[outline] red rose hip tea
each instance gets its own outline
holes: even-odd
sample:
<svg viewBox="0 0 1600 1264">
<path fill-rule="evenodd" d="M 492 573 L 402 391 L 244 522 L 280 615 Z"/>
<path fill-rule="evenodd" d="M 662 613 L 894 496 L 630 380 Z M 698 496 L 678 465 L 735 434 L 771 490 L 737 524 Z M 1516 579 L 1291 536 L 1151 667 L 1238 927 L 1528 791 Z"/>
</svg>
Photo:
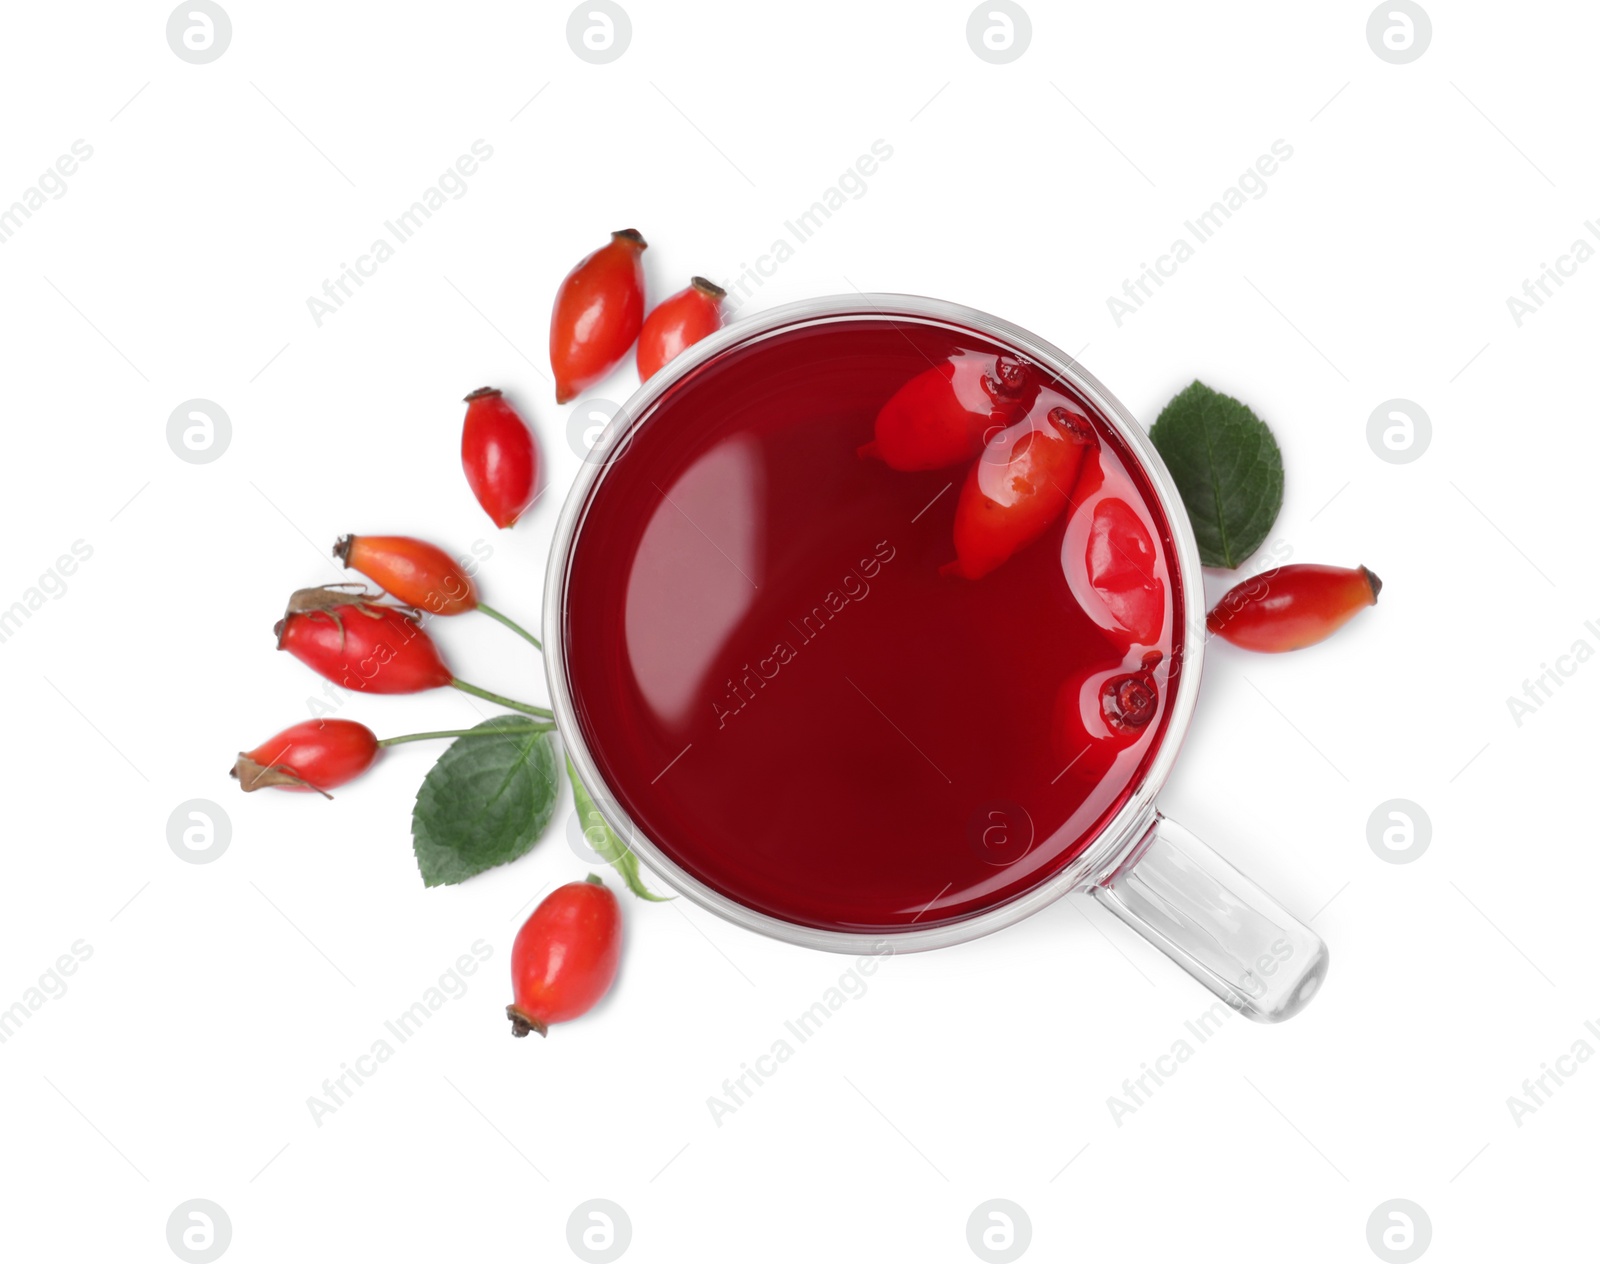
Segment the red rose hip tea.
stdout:
<svg viewBox="0 0 1600 1264">
<path fill-rule="evenodd" d="M 725 351 L 674 382 L 644 416 L 589 494 L 565 593 L 566 672 L 584 742 L 624 811 L 683 870 L 742 904 L 793 924 L 858 933 L 940 925 L 1009 902 L 1061 870 L 1127 800 L 1157 751 L 1179 675 L 1183 618 L 1175 547 L 1153 489 L 1114 431 L 1072 387 L 985 337 L 943 324 L 862 317 L 790 328 Z"/>
</svg>

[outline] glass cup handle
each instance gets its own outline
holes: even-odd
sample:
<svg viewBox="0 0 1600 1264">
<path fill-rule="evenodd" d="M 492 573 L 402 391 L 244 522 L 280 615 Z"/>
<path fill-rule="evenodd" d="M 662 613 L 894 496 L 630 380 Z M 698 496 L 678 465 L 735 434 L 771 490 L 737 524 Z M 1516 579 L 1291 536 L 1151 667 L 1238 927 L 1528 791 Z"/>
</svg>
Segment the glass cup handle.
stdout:
<svg viewBox="0 0 1600 1264">
<path fill-rule="evenodd" d="M 1277 1022 L 1292 1016 L 1310 1001 L 1327 973 L 1329 953 L 1321 938 L 1181 825 L 1158 814 L 1145 835 L 1113 872 L 1091 887 L 1090 894 L 1228 1004 L 1258 1022 Z"/>
</svg>

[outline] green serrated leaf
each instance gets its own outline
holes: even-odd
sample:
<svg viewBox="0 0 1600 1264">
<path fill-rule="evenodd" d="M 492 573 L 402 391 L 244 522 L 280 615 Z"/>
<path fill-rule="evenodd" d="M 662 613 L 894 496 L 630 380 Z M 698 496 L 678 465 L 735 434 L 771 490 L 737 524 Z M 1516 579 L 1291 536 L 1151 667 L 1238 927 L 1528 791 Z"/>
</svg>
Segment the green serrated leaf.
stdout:
<svg viewBox="0 0 1600 1264">
<path fill-rule="evenodd" d="M 643 884 L 637 858 L 614 833 L 607 824 L 580 780 L 569 757 L 566 762 L 568 775 L 573 791 L 576 811 L 588 845 L 617 871 L 629 889 L 638 897 L 659 902 L 673 898 L 654 894 Z"/>
<path fill-rule="evenodd" d="M 417 862 L 426 886 L 455 884 L 490 868 L 515 860 L 531 849 L 553 817 L 560 783 L 551 731 L 537 731 L 524 716 L 496 716 L 456 740 L 446 749 L 420 786 L 413 811 L 412 831 Z"/>
<path fill-rule="evenodd" d="M 1241 401 L 1212 390 L 1197 380 L 1171 400 L 1150 431 L 1150 438 L 1165 461 L 1185 504 L 1204 565 L 1235 569 L 1266 541 L 1282 505 L 1284 476 L 1281 454 L 1269 428 Z"/>
</svg>

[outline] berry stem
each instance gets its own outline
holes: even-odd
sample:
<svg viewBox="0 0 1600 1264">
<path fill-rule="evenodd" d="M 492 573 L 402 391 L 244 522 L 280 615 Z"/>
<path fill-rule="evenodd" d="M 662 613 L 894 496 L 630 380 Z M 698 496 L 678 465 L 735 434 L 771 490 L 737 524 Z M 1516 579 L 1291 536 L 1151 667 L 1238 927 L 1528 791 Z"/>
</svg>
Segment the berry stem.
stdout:
<svg viewBox="0 0 1600 1264">
<path fill-rule="evenodd" d="M 552 723 L 513 728 L 502 726 L 494 730 L 469 729 L 463 730 L 447 730 L 422 732 L 379 739 L 376 745 L 386 747 L 416 741 L 478 735 L 489 736 L 506 733 L 539 733 L 552 731 L 555 727 Z"/>
<path fill-rule="evenodd" d="M 542 652 L 542 645 L 540 641 L 518 624 L 502 613 L 484 603 L 480 600 L 477 605 L 478 610 L 506 626 Z"/>
<path fill-rule="evenodd" d="M 455 688 L 463 692 L 525 714 L 553 720 L 553 712 L 547 709 L 519 702 L 454 678 L 450 683 Z"/>
</svg>

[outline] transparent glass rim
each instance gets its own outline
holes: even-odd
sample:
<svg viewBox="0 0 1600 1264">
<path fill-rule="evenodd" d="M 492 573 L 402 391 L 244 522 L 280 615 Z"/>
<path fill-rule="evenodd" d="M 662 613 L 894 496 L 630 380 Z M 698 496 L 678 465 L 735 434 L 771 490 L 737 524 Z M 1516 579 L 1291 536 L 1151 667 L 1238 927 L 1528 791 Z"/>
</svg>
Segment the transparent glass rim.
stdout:
<svg viewBox="0 0 1600 1264">
<path fill-rule="evenodd" d="M 685 897 L 732 923 L 792 944 L 844 953 L 912 952 L 963 943 L 1007 927 L 1114 870 L 1124 854 L 1144 835 L 1155 814 L 1154 798 L 1168 777 L 1191 720 L 1199 688 L 1205 640 L 1203 583 L 1198 548 L 1178 491 L 1160 456 L 1130 412 L 1075 358 L 1024 329 L 980 311 L 938 299 L 909 295 L 856 293 L 803 300 L 741 318 L 686 350 L 640 387 L 614 415 L 581 468 L 558 518 L 546 574 L 542 631 L 549 696 L 566 751 L 602 816 L 643 862 Z M 564 633 L 566 597 L 575 547 L 594 490 L 659 398 L 677 381 L 723 353 L 801 327 L 852 320 L 897 318 L 977 333 L 1012 348 L 1069 382 L 1097 407 L 1141 465 L 1168 521 L 1173 540 L 1187 625 L 1182 645 L 1183 667 L 1163 738 L 1146 772 L 1121 809 L 1077 858 L 1043 882 L 1005 903 L 944 924 L 879 931 L 837 931 L 790 922 L 749 907 L 705 883 L 671 860 L 627 813 L 599 771 L 577 719 L 567 671 Z"/>
</svg>

